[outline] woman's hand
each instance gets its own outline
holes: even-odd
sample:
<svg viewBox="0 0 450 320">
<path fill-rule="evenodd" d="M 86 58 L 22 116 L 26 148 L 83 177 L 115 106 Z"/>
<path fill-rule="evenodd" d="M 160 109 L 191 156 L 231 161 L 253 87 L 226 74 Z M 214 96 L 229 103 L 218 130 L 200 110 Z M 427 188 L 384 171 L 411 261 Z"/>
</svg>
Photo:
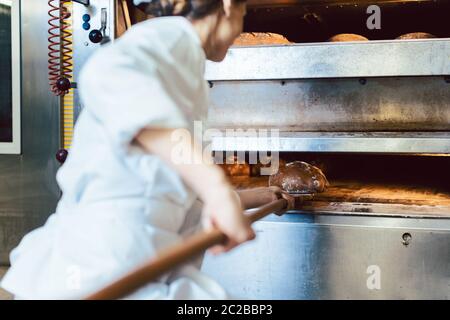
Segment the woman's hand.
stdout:
<svg viewBox="0 0 450 320">
<path fill-rule="evenodd" d="M 224 245 L 211 248 L 211 252 L 216 254 L 228 251 L 238 245 L 255 237 L 255 233 L 251 227 L 249 219 L 244 215 L 242 205 L 238 195 L 228 183 L 224 183 L 223 185 L 219 186 L 210 192 L 204 201 L 203 214 L 204 221 L 207 227 L 215 227 L 222 231 L 228 238 L 228 241 Z"/>
<path fill-rule="evenodd" d="M 235 192 L 227 182 L 211 191 L 205 201 L 203 211 L 204 220 L 207 227 L 216 227 L 229 237 L 227 243 L 222 246 L 215 246 L 209 250 L 214 254 L 216 254 L 229 251 L 236 246 L 246 241 L 254 239 L 255 234 L 250 225 L 250 221 L 243 213 L 244 207 L 245 209 L 258 207 L 279 199 L 285 199 L 288 203 L 287 210 L 294 209 L 295 199 L 290 194 L 275 186 L 250 189 Z"/>
<path fill-rule="evenodd" d="M 285 199 L 287 202 L 288 203 L 287 210 L 291 210 L 295 208 L 295 199 L 292 195 L 287 192 L 283 190 L 279 187 L 275 186 L 271 186 L 267 188 L 277 197 L 273 200 L 280 199 Z"/>
<path fill-rule="evenodd" d="M 288 210 L 293 209 L 295 204 L 295 198 L 280 188 L 275 186 L 271 186 L 269 187 L 262 187 L 244 190 L 237 191 L 238 194 L 241 200 L 242 205 L 246 209 L 259 207 L 268 203 L 274 201 L 278 199 L 285 199 L 288 203 Z"/>
</svg>

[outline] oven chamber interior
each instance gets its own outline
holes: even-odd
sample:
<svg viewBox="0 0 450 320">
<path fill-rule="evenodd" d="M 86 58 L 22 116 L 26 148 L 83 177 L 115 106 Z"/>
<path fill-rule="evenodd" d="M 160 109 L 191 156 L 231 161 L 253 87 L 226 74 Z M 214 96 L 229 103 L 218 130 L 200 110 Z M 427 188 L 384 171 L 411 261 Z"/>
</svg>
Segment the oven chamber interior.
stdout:
<svg viewBox="0 0 450 320">
<path fill-rule="evenodd" d="M 363 1 L 321 0 L 308 0 L 304 1 L 292 0 L 249 0 L 247 13 L 244 26 L 244 32 L 271 32 L 281 34 L 293 43 L 308 43 L 325 42 L 334 35 L 344 33 L 352 33 L 364 36 L 370 40 L 392 40 L 404 34 L 416 32 L 424 32 L 432 34 L 438 38 L 450 38 L 450 28 L 447 21 L 450 4 L 447 0 L 430 1 L 426 0 L 408 0 L 404 1 L 390 0 Z M 380 29 L 369 29 L 365 23 L 373 11 L 367 9 L 371 5 L 377 5 L 380 9 Z"/>
<path fill-rule="evenodd" d="M 229 253 L 217 256 L 205 254 L 202 270 L 221 284 L 233 298 L 254 299 L 450 299 L 450 210 L 449 157 L 445 155 L 360 153 L 344 153 L 290 152 L 279 154 L 280 158 L 286 161 L 302 160 L 322 168 L 330 183 L 330 187 L 323 193 L 315 195 L 313 199 L 305 201 L 302 206 L 281 216 L 273 215 L 254 224 L 256 239 L 241 246 Z M 238 188 L 266 186 L 268 181 L 267 176 L 259 176 L 251 165 L 239 164 L 240 172 L 249 173 L 230 176 L 232 183 Z"/>
</svg>

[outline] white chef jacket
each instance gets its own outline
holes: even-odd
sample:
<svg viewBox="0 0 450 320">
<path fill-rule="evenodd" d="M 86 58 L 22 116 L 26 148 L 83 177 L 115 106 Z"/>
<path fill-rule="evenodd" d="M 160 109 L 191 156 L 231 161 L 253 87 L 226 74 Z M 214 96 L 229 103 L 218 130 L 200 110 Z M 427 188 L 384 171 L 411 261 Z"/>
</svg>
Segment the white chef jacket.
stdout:
<svg viewBox="0 0 450 320">
<path fill-rule="evenodd" d="M 207 85 L 203 77 L 204 73 L 205 55 L 198 36 L 190 22 L 183 17 L 165 17 L 148 20 L 133 27 L 117 41 L 98 50 L 87 63 L 80 76 L 79 89 L 84 107 L 75 126 L 73 143 L 68 158 L 57 174 L 57 180 L 63 193 L 56 209 L 44 226 L 29 233 L 11 253 L 11 267 L 1 283 L 2 287 L 22 299 L 77 299 L 96 291 L 151 258 L 159 251 L 182 240 L 182 236 L 196 231 L 200 224 L 201 205 L 193 191 L 184 184 L 179 175 L 155 155 L 147 154 L 131 143 L 140 130 L 147 127 L 160 128 L 191 128 L 193 120 L 205 120 L 207 108 Z M 198 261 L 185 266 L 138 290 L 127 298 L 150 299 L 194 299 L 227 298 L 226 293 L 217 283 L 200 272 Z"/>
</svg>

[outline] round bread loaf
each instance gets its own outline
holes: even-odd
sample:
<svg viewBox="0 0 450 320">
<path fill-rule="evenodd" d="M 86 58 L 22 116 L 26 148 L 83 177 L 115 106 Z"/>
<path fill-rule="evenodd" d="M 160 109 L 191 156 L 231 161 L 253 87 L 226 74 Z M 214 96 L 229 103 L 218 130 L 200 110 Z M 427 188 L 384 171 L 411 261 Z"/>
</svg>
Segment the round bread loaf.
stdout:
<svg viewBox="0 0 450 320">
<path fill-rule="evenodd" d="M 329 184 L 324 174 L 320 169 L 305 162 L 299 161 L 295 161 L 286 164 L 286 165 L 280 168 L 278 172 L 269 178 L 269 186 L 277 186 L 290 193 L 314 193 L 323 192 Z"/>
<path fill-rule="evenodd" d="M 251 165 L 251 174 L 252 176 L 256 176 L 267 175 L 269 171 L 271 174 L 277 172 L 279 172 L 278 171 L 280 167 L 284 167 L 286 165 L 286 161 L 282 159 L 277 159 L 278 162 L 275 162 L 275 160 L 267 159 L 265 160 L 269 160 L 271 161 L 266 164 L 262 164 L 259 160 L 257 164 Z M 268 171 L 263 172 L 262 169 L 266 169 Z"/>
<path fill-rule="evenodd" d="M 265 33 L 253 32 L 251 33 L 243 33 L 237 38 L 233 44 L 233 46 L 244 46 L 265 45 L 289 44 L 292 43 L 283 36 L 279 34 L 273 33 Z"/>
<path fill-rule="evenodd" d="M 328 40 L 330 42 L 339 42 L 358 41 L 370 41 L 365 37 L 360 35 L 348 33 L 342 33 L 344 34 L 339 34 L 335 35 Z"/>
<path fill-rule="evenodd" d="M 421 32 L 416 32 L 414 33 L 410 33 L 404 34 L 396 38 L 398 40 L 419 39 L 424 39 L 435 38 L 437 37 L 429 33 Z"/>
</svg>

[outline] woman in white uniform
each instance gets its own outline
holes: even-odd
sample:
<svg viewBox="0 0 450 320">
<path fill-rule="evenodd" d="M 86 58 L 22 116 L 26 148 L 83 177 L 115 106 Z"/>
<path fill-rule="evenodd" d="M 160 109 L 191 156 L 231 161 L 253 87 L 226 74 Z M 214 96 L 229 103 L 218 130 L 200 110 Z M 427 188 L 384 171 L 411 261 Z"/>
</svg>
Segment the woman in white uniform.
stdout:
<svg viewBox="0 0 450 320">
<path fill-rule="evenodd" d="M 262 188 L 238 194 L 234 191 L 220 168 L 206 162 L 199 164 L 180 163 L 174 160 L 172 149 L 192 150 L 194 159 L 200 159 L 202 151 L 192 147 L 193 141 L 173 141 L 172 134 L 182 128 L 192 131 L 193 121 L 205 119 L 208 104 L 207 97 L 208 86 L 203 79 L 205 60 L 221 61 L 234 40 L 241 32 L 246 6 L 242 0 L 152 0 L 134 0 L 151 14 L 174 16 L 150 19 L 133 27 L 113 44 L 99 49 L 87 63 L 80 76 L 79 87 L 84 108 L 77 122 L 70 154 L 56 176 L 63 194 L 56 209 L 44 226 L 29 233 L 11 254 L 11 267 L 1 283 L 2 287 L 20 299 L 78 299 L 98 290 L 152 257 L 157 253 L 199 229 L 201 217 L 224 232 L 230 240 L 224 246 L 215 248 L 215 252 L 226 251 L 240 243 L 253 238 L 254 234 L 247 219 L 242 214 L 242 208 L 257 206 L 284 195 L 277 189 Z M 199 263 L 193 262 L 145 286 L 128 297 L 139 299 L 221 299 L 228 297 L 218 283 L 199 272 Z"/>
</svg>

